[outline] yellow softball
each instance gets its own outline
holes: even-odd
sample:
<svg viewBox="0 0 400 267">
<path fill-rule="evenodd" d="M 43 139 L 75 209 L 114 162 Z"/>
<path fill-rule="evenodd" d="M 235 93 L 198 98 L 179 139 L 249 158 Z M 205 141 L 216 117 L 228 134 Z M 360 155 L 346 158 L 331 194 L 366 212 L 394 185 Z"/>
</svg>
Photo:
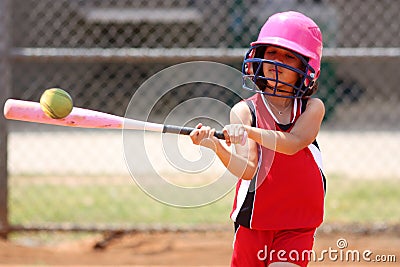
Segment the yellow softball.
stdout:
<svg viewBox="0 0 400 267">
<path fill-rule="evenodd" d="M 69 115 L 73 108 L 73 101 L 70 95 L 65 91 L 59 88 L 52 88 L 45 90 L 40 99 L 40 104 L 41 108 L 46 115 L 51 118 L 56 119 L 60 119 L 64 118 Z"/>
</svg>

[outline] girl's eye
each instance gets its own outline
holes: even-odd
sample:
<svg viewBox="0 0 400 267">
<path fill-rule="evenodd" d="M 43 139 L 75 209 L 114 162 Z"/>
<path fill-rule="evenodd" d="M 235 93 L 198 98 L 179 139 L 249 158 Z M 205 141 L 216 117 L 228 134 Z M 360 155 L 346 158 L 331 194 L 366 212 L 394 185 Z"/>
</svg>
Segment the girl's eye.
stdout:
<svg viewBox="0 0 400 267">
<path fill-rule="evenodd" d="M 290 59 L 294 59 L 296 57 L 292 56 L 294 55 L 288 54 L 285 56 Z"/>
</svg>

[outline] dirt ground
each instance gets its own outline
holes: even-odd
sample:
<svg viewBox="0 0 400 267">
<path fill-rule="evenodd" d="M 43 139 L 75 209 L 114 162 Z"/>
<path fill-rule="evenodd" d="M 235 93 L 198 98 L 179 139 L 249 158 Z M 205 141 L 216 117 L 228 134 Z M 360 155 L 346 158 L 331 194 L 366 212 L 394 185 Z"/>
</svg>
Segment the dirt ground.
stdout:
<svg viewBox="0 0 400 267">
<path fill-rule="evenodd" d="M 103 249 L 95 249 L 95 245 L 101 245 L 104 240 L 102 236 L 91 237 L 87 239 L 49 246 L 24 246 L 0 240 L 0 266 L 118 266 L 229 266 L 232 249 L 233 231 L 225 230 L 215 232 L 181 232 L 175 233 L 171 232 L 139 233 L 123 235 L 106 243 Z M 314 260 L 309 266 L 397 266 L 400 259 L 400 233 L 384 232 L 382 233 L 344 233 L 318 233 L 314 249 L 319 258 L 322 251 L 330 249 L 344 252 L 355 249 L 361 253 L 369 249 L 372 253 L 369 257 L 372 262 L 367 262 L 362 259 L 358 262 L 349 257 L 349 261 L 334 260 L 336 254 L 325 254 L 325 261 Z M 339 250 L 337 243 L 343 237 L 347 243 L 347 248 Z M 375 261 L 377 255 L 386 257 L 386 261 L 391 257 L 390 261 L 396 260 L 392 263 Z M 337 257 L 341 254 L 337 253 Z"/>
</svg>

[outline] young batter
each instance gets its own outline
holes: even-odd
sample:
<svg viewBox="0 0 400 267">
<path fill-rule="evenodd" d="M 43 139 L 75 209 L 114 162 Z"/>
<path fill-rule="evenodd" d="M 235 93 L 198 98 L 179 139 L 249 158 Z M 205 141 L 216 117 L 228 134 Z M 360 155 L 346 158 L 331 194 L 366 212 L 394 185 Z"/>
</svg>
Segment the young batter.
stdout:
<svg viewBox="0 0 400 267">
<path fill-rule="evenodd" d="M 235 152 L 231 152 L 214 135 L 215 129 L 199 124 L 191 134 L 192 143 L 213 149 L 228 170 L 239 178 L 231 216 L 235 224 L 235 238 L 231 266 L 307 266 L 312 248 L 316 229 L 323 221 L 325 185 L 320 152 L 316 140 L 325 112 L 323 101 L 310 97 L 317 89 L 316 82 L 320 73 L 320 65 L 322 53 L 322 37 L 319 27 L 309 18 L 299 12 L 283 12 L 271 16 L 263 26 L 256 41 L 252 43 L 243 63 L 243 88 L 257 92 L 252 97 L 236 104 L 232 109 L 230 117 L 231 124 L 224 127 L 225 140 L 228 145 L 235 144 Z"/>
</svg>

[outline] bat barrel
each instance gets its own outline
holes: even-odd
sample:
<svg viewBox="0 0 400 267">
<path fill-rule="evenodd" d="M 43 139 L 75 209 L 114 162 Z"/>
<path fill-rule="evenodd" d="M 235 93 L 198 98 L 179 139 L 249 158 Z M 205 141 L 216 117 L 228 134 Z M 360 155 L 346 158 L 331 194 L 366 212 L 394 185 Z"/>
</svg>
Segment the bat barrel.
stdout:
<svg viewBox="0 0 400 267">
<path fill-rule="evenodd" d="M 70 114 L 66 117 L 61 119 L 53 119 L 47 116 L 42 110 L 38 102 L 20 100 L 12 99 L 8 99 L 5 104 L 3 112 L 5 117 L 10 120 L 16 120 L 30 122 L 63 126 L 85 128 L 98 128 L 121 129 L 123 124 L 123 117 L 97 111 L 74 107 Z"/>
<path fill-rule="evenodd" d="M 53 119 L 44 114 L 38 102 L 20 100 L 12 99 L 8 99 L 4 106 L 4 115 L 6 119 L 55 125 L 72 127 L 87 128 L 127 129 L 136 130 L 140 130 L 178 134 L 189 135 L 195 128 L 166 125 L 136 120 L 122 117 L 98 111 L 75 107 L 67 117 L 60 119 Z M 224 139 L 224 135 L 222 131 L 217 131 L 214 135 L 220 139 Z"/>
</svg>

